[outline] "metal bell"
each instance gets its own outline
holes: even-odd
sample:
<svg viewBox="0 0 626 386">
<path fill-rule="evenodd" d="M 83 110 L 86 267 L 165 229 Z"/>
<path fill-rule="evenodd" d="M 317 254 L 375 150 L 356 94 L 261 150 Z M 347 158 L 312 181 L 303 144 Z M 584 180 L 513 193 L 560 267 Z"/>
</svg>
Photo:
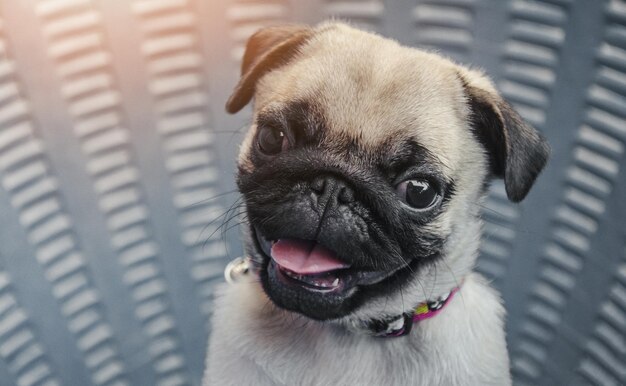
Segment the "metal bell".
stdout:
<svg viewBox="0 0 626 386">
<path fill-rule="evenodd" d="M 249 273 L 251 270 L 251 263 L 249 258 L 245 257 L 238 257 L 233 260 L 229 262 L 225 269 L 224 273 L 225 279 L 227 283 L 231 284 L 242 281 Z"/>
</svg>

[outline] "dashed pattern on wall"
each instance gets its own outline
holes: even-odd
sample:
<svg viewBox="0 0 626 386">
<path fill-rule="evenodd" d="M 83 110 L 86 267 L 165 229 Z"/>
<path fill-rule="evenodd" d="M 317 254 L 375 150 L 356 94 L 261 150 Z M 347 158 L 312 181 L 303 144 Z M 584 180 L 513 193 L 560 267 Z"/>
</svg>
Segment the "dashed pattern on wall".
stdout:
<svg viewBox="0 0 626 386">
<path fill-rule="evenodd" d="M 128 287 L 135 309 L 135 313 L 149 342 L 148 352 L 157 377 L 157 385 L 182 385 L 190 382 L 171 310 L 172 306 L 168 291 L 168 284 L 163 275 L 158 246 L 151 233 L 149 208 L 144 204 L 141 177 L 135 165 L 129 141 L 129 130 L 122 111 L 122 102 L 111 68 L 113 59 L 107 47 L 106 37 L 101 29 L 99 12 L 92 2 L 85 1 L 78 5 L 53 1 L 42 1 L 37 4 L 36 10 L 42 20 L 43 32 L 48 44 L 48 55 L 54 59 L 61 82 L 61 93 L 66 101 L 73 125 L 72 129 L 83 154 L 85 167 L 93 182 L 93 187 L 103 219 L 109 232 L 110 243 L 123 270 L 123 281 Z"/>
<path fill-rule="evenodd" d="M 223 277 L 225 246 L 220 238 L 223 221 L 215 220 L 224 216 L 224 208 L 216 198 L 219 194 L 219 172 L 215 163 L 215 137 L 209 129 L 210 125 L 206 107 L 209 102 L 204 92 L 205 84 L 202 68 L 204 60 L 199 51 L 199 38 L 196 25 L 197 19 L 187 1 L 136 1 L 133 8 L 145 37 L 142 50 L 147 62 L 148 87 L 156 103 L 157 130 L 162 138 L 164 164 L 169 172 L 173 203 L 180 213 L 181 241 L 188 249 L 188 257 L 192 263 L 191 277 L 197 285 L 198 294 L 202 300 L 202 313 L 210 314 L 213 285 Z"/>
<path fill-rule="evenodd" d="M 474 7 L 476 5 L 474 1 L 445 0 L 443 1 L 419 1 L 414 9 L 413 16 L 415 21 L 416 43 L 420 46 L 434 48 L 456 60 L 462 62 L 467 61 L 467 56 L 470 52 L 473 40 Z"/>
<path fill-rule="evenodd" d="M 497 85 L 502 94 L 527 121 L 539 129 L 544 130 L 545 116 L 551 104 L 551 91 L 554 85 L 559 64 L 559 51 L 565 39 L 564 25 L 568 22 L 568 0 L 562 2 L 515 0 L 509 3 L 510 8 L 508 37 L 501 52 L 501 61 L 502 75 Z M 520 214 L 517 206 L 509 202 L 502 182 L 496 182 L 486 203 L 483 215 L 486 221 L 485 236 L 481 249 L 481 259 L 479 265 L 479 270 L 490 277 L 500 280 L 505 277 L 509 258 L 516 240 L 516 233 L 528 229 L 519 229 L 518 222 Z"/>
<path fill-rule="evenodd" d="M 58 303 L 60 314 L 66 318 L 67 328 L 75 337 L 75 342 L 66 342 L 76 346 L 83 356 L 83 363 L 89 370 L 94 385 L 127 385 L 124 375 L 124 363 L 120 360 L 112 331 L 106 319 L 100 297 L 90 278 L 90 273 L 76 237 L 72 220 L 65 210 L 57 181 L 51 169 L 45 153 L 45 145 L 37 135 L 28 102 L 23 96 L 17 78 L 15 65 L 10 56 L 6 40 L 0 35 L 1 106 L 0 111 L 0 181 L 12 208 L 17 215 L 19 223 L 13 225 L 26 235 L 27 241 L 32 247 L 31 264 L 39 264 L 44 276 L 34 280 L 47 282 L 47 286 Z M 26 312 L 17 307 L 9 286 L 10 278 L 7 271 L 1 271 L 7 309 L 3 321 L 3 326 L 7 333 L 14 333 L 4 337 L 4 356 L 0 348 L 0 355 L 8 364 L 9 368 L 16 373 L 18 383 L 28 385 L 43 382 L 52 374 L 52 368 L 42 360 L 44 350 L 52 350 L 32 341 L 36 334 L 26 327 Z"/>
<path fill-rule="evenodd" d="M 6 271 L 0 270 L 0 356 L 6 364 L 9 371 L 13 376 L 13 382 L 19 386 L 28 386 L 38 384 L 49 386 L 59 386 L 60 384 L 48 359 L 49 355 L 41 345 L 28 317 L 16 298 L 10 282 L 10 278 Z"/>
<path fill-rule="evenodd" d="M 626 212 L 622 197 L 626 189 L 626 0 L 519 0 L 414 0 L 407 2 L 372 0 L 131 0 L 0 0 L 0 155 L 0 385 L 200 385 L 215 285 L 222 282 L 222 267 L 242 250 L 237 235 L 221 232 L 230 227 L 228 205 L 236 203 L 234 170 L 224 169 L 236 156 L 236 145 L 250 121 L 249 108 L 234 117 L 225 117 L 222 107 L 239 75 L 239 67 L 248 37 L 262 27 L 289 22 L 316 22 L 333 16 L 409 44 L 435 50 L 463 63 L 479 62 L 488 68 L 495 84 L 526 120 L 543 131 L 553 146 L 552 161 L 524 204 L 509 203 L 502 182 L 495 182 L 484 205 L 485 233 L 477 268 L 503 292 L 509 312 L 508 331 L 514 379 L 518 385 L 587 384 L 615 385 L 626 384 L 626 277 L 623 224 Z"/>
<path fill-rule="evenodd" d="M 384 3 L 379 0 L 326 0 L 325 3 L 323 16 L 327 18 L 335 18 L 343 20 L 349 20 L 352 24 L 371 31 L 379 31 L 381 26 L 380 24 L 384 11 Z"/>
<path fill-rule="evenodd" d="M 591 337 L 586 343 L 585 352 L 580 361 L 578 370 L 584 381 L 591 384 L 610 385 L 621 385 L 626 384 L 626 368 L 623 361 L 626 356 L 626 307 L 626 248 L 621 262 L 617 267 L 616 274 L 606 300 L 601 303 L 599 316 L 594 326 Z"/>
<path fill-rule="evenodd" d="M 626 92 L 619 84 L 626 84 L 626 61 L 619 61 L 619 55 L 626 47 L 626 39 L 615 32 L 626 29 L 610 19 L 616 11 L 612 5 L 607 5 L 609 19 L 605 28 L 605 38 L 597 49 L 595 82 L 586 90 L 587 104 L 581 125 L 576 132 L 575 144 L 571 154 L 571 162 L 565 171 L 565 182 L 562 194 L 563 199 L 555 211 L 549 238 L 540 259 L 540 268 L 537 278 L 531 286 L 531 297 L 527 306 L 527 315 L 522 324 L 522 340 L 513 355 L 513 368 L 517 375 L 528 382 L 539 382 L 551 345 L 563 322 L 563 311 L 570 306 L 570 295 L 576 286 L 578 278 L 597 256 L 592 248 L 592 243 L 602 221 L 606 221 L 607 202 L 620 178 L 622 183 L 624 178 L 620 165 L 623 161 L 626 138 Z"/>
<path fill-rule="evenodd" d="M 232 43 L 231 60 L 238 65 L 243 56 L 247 39 L 256 31 L 264 27 L 278 24 L 288 22 L 290 18 L 289 3 L 287 0 L 264 0 L 260 1 L 250 0 L 233 0 L 231 5 L 228 8 L 226 16 L 230 24 L 230 36 Z"/>
</svg>

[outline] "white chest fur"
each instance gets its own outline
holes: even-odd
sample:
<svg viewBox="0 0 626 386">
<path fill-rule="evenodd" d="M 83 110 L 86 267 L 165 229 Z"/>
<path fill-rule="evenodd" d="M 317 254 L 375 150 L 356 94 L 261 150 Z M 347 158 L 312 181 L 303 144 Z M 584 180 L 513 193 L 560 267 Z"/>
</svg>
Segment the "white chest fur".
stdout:
<svg viewBox="0 0 626 386">
<path fill-rule="evenodd" d="M 505 385 L 511 384 L 508 358 L 503 326 L 504 311 L 498 295 L 479 275 L 472 273 L 466 277 L 460 291 L 439 315 L 415 325 L 409 336 L 397 338 L 378 338 L 355 334 L 333 324 L 315 322 L 298 315 L 279 310 L 268 301 L 258 283 L 241 283 L 222 287 L 216 300 L 204 386 L 251 385 Z"/>
</svg>

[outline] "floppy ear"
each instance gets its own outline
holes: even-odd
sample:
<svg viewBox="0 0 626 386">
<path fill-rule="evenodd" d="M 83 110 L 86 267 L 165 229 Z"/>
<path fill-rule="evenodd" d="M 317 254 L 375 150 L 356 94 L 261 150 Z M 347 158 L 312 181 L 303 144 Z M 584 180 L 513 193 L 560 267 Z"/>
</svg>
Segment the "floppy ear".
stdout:
<svg viewBox="0 0 626 386">
<path fill-rule="evenodd" d="M 312 34 L 312 29 L 306 26 L 296 25 L 287 25 L 289 26 L 268 27 L 257 32 L 250 37 L 247 43 L 241 70 L 241 77 L 232 94 L 226 104 L 226 110 L 233 115 L 249 103 L 254 94 L 257 81 L 264 75 L 272 70 L 285 64 L 297 54 L 300 46 L 307 41 Z"/>
<path fill-rule="evenodd" d="M 512 202 L 518 202 L 524 199 L 539 174 L 545 165 L 549 156 L 550 148 L 543 136 L 535 129 L 523 121 L 520 115 L 491 87 L 485 87 L 475 86 L 464 80 L 465 87 L 472 116 L 472 126 L 476 136 L 486 148 L 490 158 L 491 173 L 496 177 L 504 179 L 507 196 Z"/>
</svg>

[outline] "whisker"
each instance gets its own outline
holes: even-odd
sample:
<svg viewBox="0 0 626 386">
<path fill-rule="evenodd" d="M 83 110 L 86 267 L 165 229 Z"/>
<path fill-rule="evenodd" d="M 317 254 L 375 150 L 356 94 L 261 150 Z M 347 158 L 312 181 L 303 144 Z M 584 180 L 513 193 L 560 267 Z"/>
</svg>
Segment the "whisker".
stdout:
<svg viewBox="0 0 626 386">
<path fill-rule="evenodd" d="M 455 281 L 455 288 L 460 288 L 460 284 L 456 277 L 454 273 L 451 269 L 450 267 L 445 260 L 446 259 L 442 259 L 442 260 L 444 264 L 447 268 L 452 276 L 454 281 Z M 460 296 L 463 302 L 465 308 L 465 303 L 462 295 L 462 291 L 458 291 L 460 292 Z"/>
<path fill-rule="evenodd" d="M 226 219 L 206 238 L 205 243 L 209 240 L 218 232 L 224 227 L 228 225 L 230 221 L 231 221 L 244 213 L 243 211 L 239 211 L 232 214 Z M 203 228 L 206 229 L 206 228 L 207 227 Z"/>
<path fill-rule="evenodd" d="M 505 222 L 493 217 L 486 219 L 483 216 L 483 221 L 484 221 L 513 230 L 520 233 L 539 235 L 540 233 L 521 226 L 516 222 L 515 223 Z M 483 204 L 477 203 L 470 203 L 480 208 L 484 211 L 486 211 L 503 218 L 507 217 L 506 215 L 492 208 L 487 207 Z"/>
<path fill-rule="evenodd" d="M 438 274 L 438 271 L 437 264 L 434 264 L 434 268 L 435 272 L 434 279 L 432 284 L 430 293 L 428 298 L 432 298 L 433 293 L 436 287 L 436 283 Z M 441 259 L 444 260 L 445 262 L 445 259 Z M 426 300 L 428 300 L 427 298 Z"/>
<path fill-rule="evenodd" d="M 242 205 L 241 199 L 242 201 L 243 197 L 239 197 L 221 214 L 217 216 L 206 225 L 208 226 L 212 225 L 215 221 L 217 221 L 222 217 L 230 212 L 234 207 Z"/>
<path fill-rule="evenodd" d="M 418 284 L 421 288 L 423 293 L 424 300 L 426 301 L 428 298 L 426 294 L 425 288 L 423 284 L 419 279 L 419 277 L 416 278 Z"/>
<path fill-rule="evenodd" d="M 218 198 L 231 194 L 238 192 L 238 190 L 237 189 L 233 189 L 228 191 L 220 193 L 204 199 L 197 202 L 184 207 L 183 209 L 190 209 L 196 206 L 201 205 Z"/>
<path fill-rule="evenodd" d="M 198 236 L 198 241 L 202 235 L 207 229 L 210 226 L 220 219 L 226 220 L 226 222 L 230 221 L 233 217 L 232 212 L 238 211 L 234 216 L 241 212 L 241 207 L 243 203 L 239 202 L 241 198 L 239 198 L 223 213 L 212 220 L 204 226 Z M 214 230 L 205 241 L 205 244 L 212 237 L 215 232 L 217 232 L 224 223 L 222 220 L 222 225 Z"/>
</svg>

